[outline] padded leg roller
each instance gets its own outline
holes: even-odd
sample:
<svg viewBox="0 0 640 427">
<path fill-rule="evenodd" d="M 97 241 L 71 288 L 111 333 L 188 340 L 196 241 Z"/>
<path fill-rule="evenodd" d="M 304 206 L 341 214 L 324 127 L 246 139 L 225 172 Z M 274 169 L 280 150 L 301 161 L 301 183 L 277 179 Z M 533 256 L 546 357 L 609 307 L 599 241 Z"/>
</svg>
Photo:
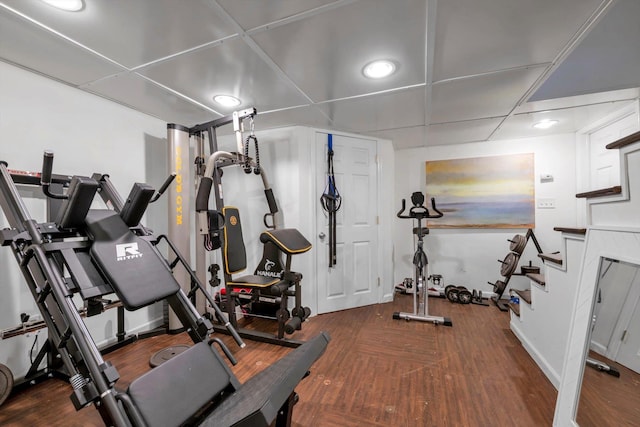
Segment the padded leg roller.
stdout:
<svg viewBox="0 0 640 427">
<path fill-rule="evenodd" d="M 199 425 L 208 427 L 223 426 L 250 427 L 271 425 L 290 398 L 299 382 L 306 376 L 313 363 L 323 354 L 331 338 L 325 331 L 321 334 L 294 350 L 244 383 L 240 389 L 221 402 Z"/>
</svg>

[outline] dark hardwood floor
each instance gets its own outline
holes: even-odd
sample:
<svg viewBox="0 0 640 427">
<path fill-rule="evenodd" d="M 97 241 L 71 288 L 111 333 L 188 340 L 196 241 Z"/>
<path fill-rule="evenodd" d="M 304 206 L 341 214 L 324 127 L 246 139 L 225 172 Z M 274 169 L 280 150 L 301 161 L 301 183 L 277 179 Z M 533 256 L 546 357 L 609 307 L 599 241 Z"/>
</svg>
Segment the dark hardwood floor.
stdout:
<svg viewBox="0 0 640 427">
<path fill-rule="evenodd" d="M 582 389 L 580 397 L 576 420 L 581 427 L 617 426 L 636 427 L 640 425 L 640 374 L 629 369 L 592 351 L 590 357 L 605 363 L 619 371 L 621 377 L 615 377 L 585 366 Z"/>
<path fill-rule="evenodd" d="M 392 319 L 392 312 L 410 310 L 411 296 L 399 295 L 393 303 L 370 306 L 317 316 L 310 319 L 294 337 L 301 339 L 309 338 L 323 329 L 331 334 L 332 340 L 326 352 L 314 366 L 311 375 L 296 388 L 301 398 L 294 410 L 293 426 L 327 426 L 548 426 L 552 423 L 557 392 L 520 344 L 509 328 L 509 315 L 492 306 L 452 304 L 443 299 L 430 298 L 431 313 L 451 317 L 454 327 L 435 326 L 431 324 Z M 76 412 L 69 398 L 71 387 L 61 380 L 51 379 L 12 395 L 0 408 L 0 426 L 103 426 L 96 409 L 90 407 Z M 166 346 L 190 342 L 185 334 L 171 336 L 165 335 L 138 341 L 106 356 L 121 373 L 117 387 L 125 390 L 131 380 L 147 370 L 150 356 Z M 243 382 L 288 352 L 288 348 L 247 341 L 247 348 L 239 350 L 227 336 L 223 337 L 240 362 L 233 370 Z M 247 327 L 265 327 L 264 320 L 247 321 Z"/>
</svg>

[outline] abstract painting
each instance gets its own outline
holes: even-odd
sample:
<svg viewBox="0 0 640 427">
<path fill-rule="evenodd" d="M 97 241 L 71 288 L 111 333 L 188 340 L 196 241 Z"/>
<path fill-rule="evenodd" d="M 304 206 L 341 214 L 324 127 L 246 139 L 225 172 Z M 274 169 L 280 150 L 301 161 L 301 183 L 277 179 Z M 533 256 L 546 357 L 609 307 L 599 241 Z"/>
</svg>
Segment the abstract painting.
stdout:
<svg viewBox="0 0 640 427">
<path fill-rule="evenodd" d="M 444 217 L 428 221 L 427 227 L 435 228 L 534 228 L 535 221 L 534 153 L 434 161 L 426 161 L 426 187 L 427 207 L 430 208 L 430 197 L 436 198 L 436 207 L 444 213 Z"/>
</svg>

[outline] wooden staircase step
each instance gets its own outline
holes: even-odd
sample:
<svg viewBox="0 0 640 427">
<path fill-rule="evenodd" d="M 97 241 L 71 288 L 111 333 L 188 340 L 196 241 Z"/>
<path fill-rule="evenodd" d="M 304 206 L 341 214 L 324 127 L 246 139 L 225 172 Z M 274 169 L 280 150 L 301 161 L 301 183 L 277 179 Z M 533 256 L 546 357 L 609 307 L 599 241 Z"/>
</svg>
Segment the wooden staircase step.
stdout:
<svg viewBox="0 0 640 427">
<path fill-rule="evenodd" d="M 606 149 L 618 149 L 623 147 L 634 143 L 640 141 L 640 131 L 634 133 L 606 145 Z"/>
<path fill-rule="evenodd" d="M 507 305 L 516 316 L 520 317 L 520 308 L 519 304 L 513 303 L 514 302 L 509 302 Z"/>
<path fill-rule="evenodd" d="M 562 255 L 559 253 L 554 253 L 546 254 L 542 253 L 537 255 L 540 258 L 544 261 L 548 261 L 555 264 L 560 265 L 564 264 L 563 263 Z"/>
<path fill-rule="evenodd" d="M 556 231 L 568 233 L 575 234 L 585 235 L 587 230 L 585 229 L 587 228 L 579 228 L 559 227 L 554 227 L 553 230 Z"/>
<path fill-rule="evenodd" d="M 533 273 L 530 273 L 526 274 L 526 277 L 532 280 L 541 286 L 545 286 L 545 280 L 544 275 L 540 274 Z"/>
<path fill-rule="evenodd" d="M 622 190 L 621 186 L 615 186 L 607 188 L 575 194 L 575 198 L 590 198 L 603 197 L 613 195 L 621 194 Z"/>
<path fill-rule="evenodd" d="M 513 291 L 520 299 L 526 301 L 530 306 L 532 302 L 531 297 L 531 291 L 530 289 L 524 290 L 513 289 Z"/>
</svg>

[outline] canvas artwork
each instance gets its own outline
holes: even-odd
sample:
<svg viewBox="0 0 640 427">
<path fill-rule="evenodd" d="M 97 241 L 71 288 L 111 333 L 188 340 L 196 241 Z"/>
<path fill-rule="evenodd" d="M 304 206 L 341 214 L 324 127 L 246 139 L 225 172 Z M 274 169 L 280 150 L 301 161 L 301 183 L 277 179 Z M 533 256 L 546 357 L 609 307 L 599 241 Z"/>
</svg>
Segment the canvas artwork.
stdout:
<svg viewBox="0 0 640 427">
<path fill-rule="evenodd" d="M 435 161 L 426 161 L 426 197 L 435 197 L 438 209 L 445 213 L 442 218 L 429 221 L 427 225 L 431 228 L 534 228 L 535 221 L 534 153 Z"/>
</svg>

